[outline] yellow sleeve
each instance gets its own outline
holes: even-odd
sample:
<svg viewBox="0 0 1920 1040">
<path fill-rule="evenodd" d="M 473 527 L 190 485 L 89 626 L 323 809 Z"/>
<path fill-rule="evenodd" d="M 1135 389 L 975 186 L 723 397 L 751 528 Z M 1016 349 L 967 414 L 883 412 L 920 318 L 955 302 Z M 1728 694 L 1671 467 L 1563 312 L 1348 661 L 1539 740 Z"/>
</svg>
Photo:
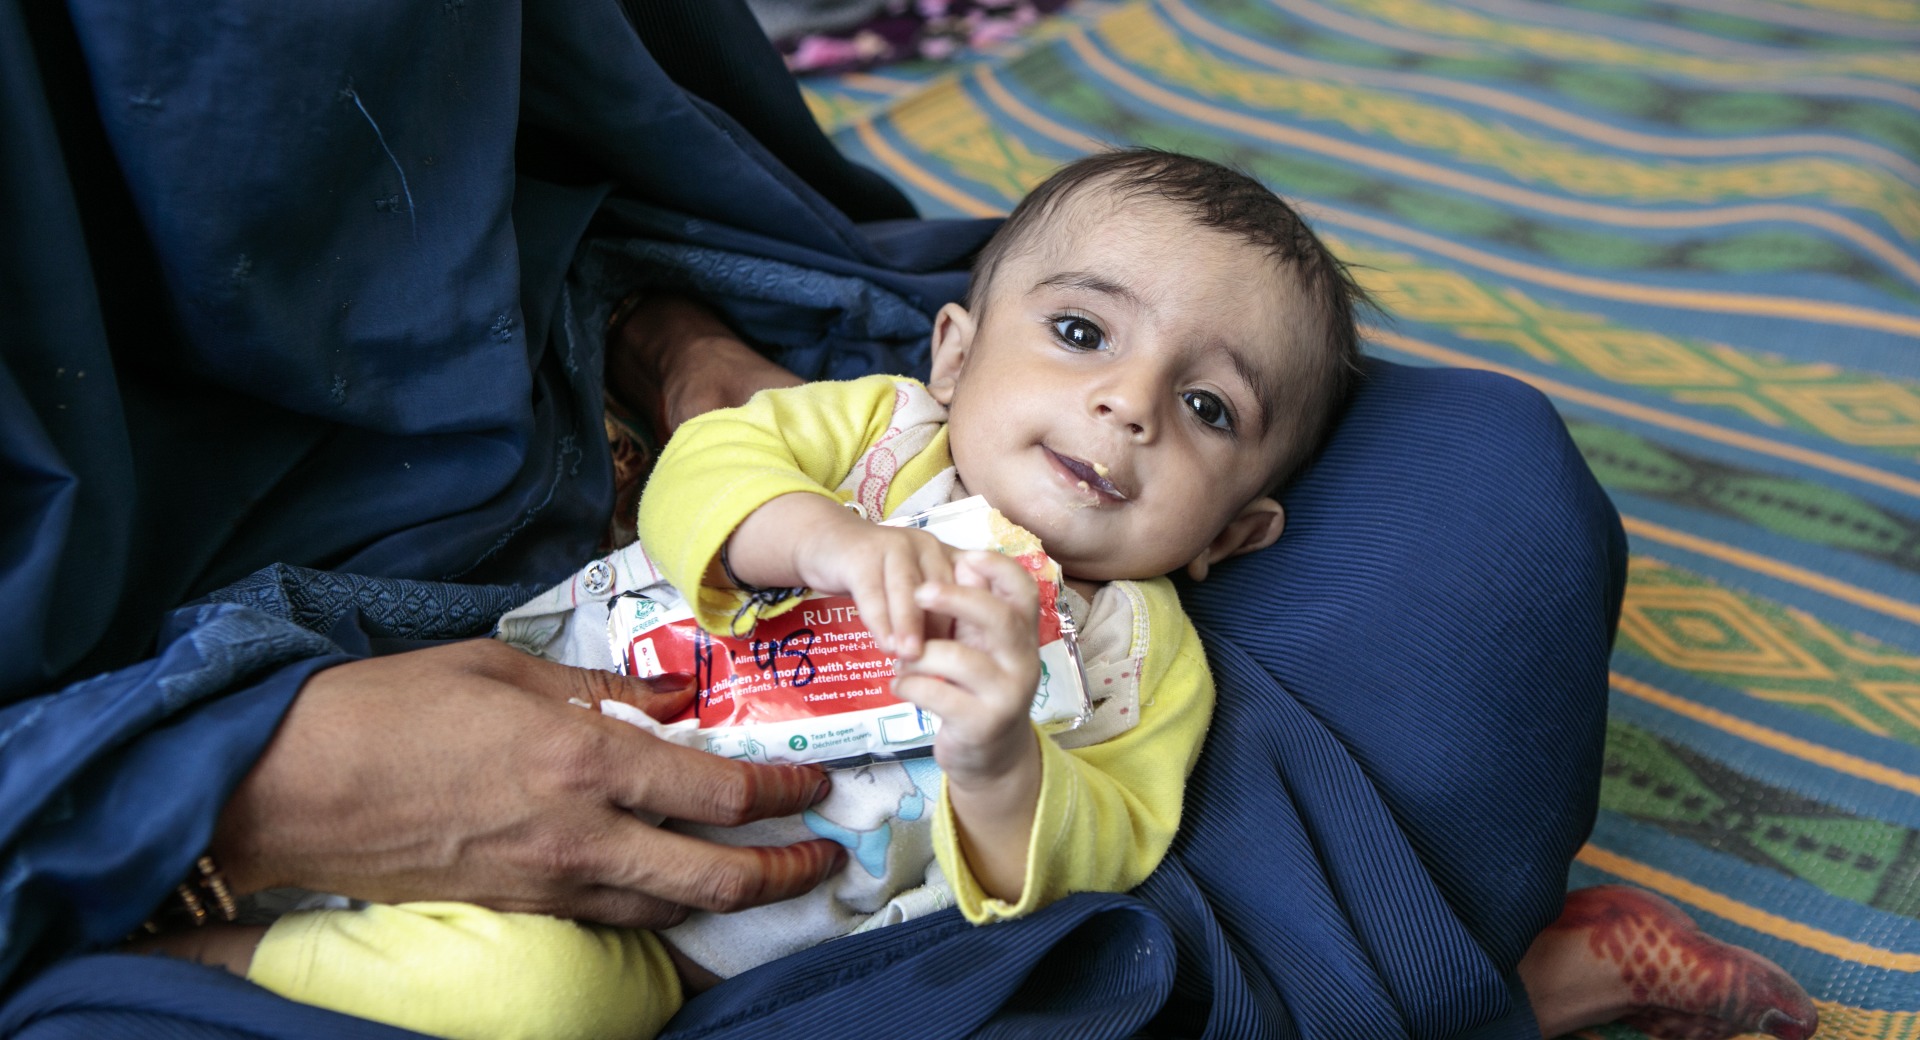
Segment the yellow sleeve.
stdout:
<svg viewBox="0 0 1920 1040">
<path fill-rule="evenodd" d="M 497 912 L 464 903 L 423 902 L 394 905 L 371 904 L 359 910 L 302 911 L 279 918 L 261 940 L 246 975 L 250 981 L 292 1000 L 450 1040 L 652 1040 L 684 1002 L 677 972 L 660 939 L 648 932 L 579 923 L 541 915 Z"/>
<path fill-rule="evenodd" d="M 766 502 L 790 492 L 813 493 L 840 500 L 834 491 L 866 450 L 886 431 L 893 415 L 895 377 L 880 375 L 844 382 L 817 382 L 791 388 L 761 391 L 742 407 L 709 412 L 682 425 L 664 449 L 647 484 L 639 509 L 638 532 L 650 559 L 694 609 L 697 621 L 711 632 L 727 632 L 747 598 L 736 590 L 704 586 L 703 579 L 726 541 L 745 518 Z M 799 601 L 797 597 L 742 617 L 742 623 L 783 612 Z"/>
<path fill-rule="evenodd" d="M 1020 917 L 1076 891 L 1124 892 L 1143 882 L 1164 856 L 1179 826 L 1185 783 L 1197 759 L 1210 721 L 1215 691 L 1198 634 L 1180 607 L 1172 584 L 1164 578 L 1140 583 L 1147 604 L 1149 643 L 1143 667 L 1139 719 L 1135 726 L 1111 740 L 1067 752 L 1042 735 L 1042 784 L 1029 847 L 1021 900 L 1015 904 L 989 897 L 979 886 L 961 851 L 944 780 L 934 835 L 935 852 L 965 917 L 974 924 Z"/>
</svg>

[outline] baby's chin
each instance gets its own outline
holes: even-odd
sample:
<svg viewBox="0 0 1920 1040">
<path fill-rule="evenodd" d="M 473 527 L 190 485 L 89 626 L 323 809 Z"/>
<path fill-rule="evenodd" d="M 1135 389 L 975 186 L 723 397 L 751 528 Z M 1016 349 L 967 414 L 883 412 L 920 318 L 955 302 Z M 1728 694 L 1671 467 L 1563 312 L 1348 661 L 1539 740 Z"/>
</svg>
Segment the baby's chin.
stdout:
<svg viewBox="0 0 1920 1040">
<path fill-rule="evenodd" d="M 1185 561 L 1168 562 L 1158 556 L 1145 556 L 1138 554 L 1116 554 L 1106 547 L 1107 551 L 1101 551 L 1101 547 L 1089 547 L 1088 551 L 1075 551 L 1076 546 L 1064 545 L 1062 551 L 1056 552 L 1049 546 L 1047 550 L 1069 577 L 1086 582 L 1105 582 L 1119 580 L 1144 580 L 1162 576 L 1183 566 Z M 1043 536 L 1043 547 L 1047 545 Z"/>
<path fill-rule="evenodd" d="M 1162 566 L 1158 561 L 1144 561 L 1136 562 L 1127 560 L 1096 559 L 1085 561 L 1059 561 L 1063 571 L 1070 578 L 1085 582 L 1107 582 L 1121 580 L 1146 580 L 1163 576 L 1179 568 L 1178 564 Z"/>
<path fill-rule="evenodd" d="M 1185 560 L 1166 561 L 1165 554 L 1144 554 L 1113 544 L 1115 540 L 1085 523 L 1080 509 L 1032 509 L 1030 500 L 1011 509 L 1001 508 L 1003 515 L 1040 539 L 1043 548 L 1069 577 L 1085 582 L 1103 582 L 1117 580 L 1142 580 L 1160 576 L 1184 566 Z"/>
</svg>

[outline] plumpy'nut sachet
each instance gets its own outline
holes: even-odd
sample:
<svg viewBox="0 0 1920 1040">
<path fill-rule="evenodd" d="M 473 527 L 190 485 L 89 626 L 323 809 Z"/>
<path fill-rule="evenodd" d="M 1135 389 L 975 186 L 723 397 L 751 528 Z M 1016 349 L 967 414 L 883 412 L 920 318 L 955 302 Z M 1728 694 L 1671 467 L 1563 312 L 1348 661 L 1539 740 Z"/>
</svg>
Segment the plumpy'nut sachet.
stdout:
<svg viewBox="0 0 1920 1040">
<path fill-rule="evenodd" d="M 837 765 L 930 753 L 938 719 L 891 694 L 895 660 L 877 646 L 849 596 L 813 595 L 780 616 L 760 621 L 744 638 L 715 635 L 700 629 L 687 605 L 631 593 L 610 603 L 609 637 L 616 670 L 642 678 L 677 671 L 695 676 L 697 695 L 686 714 L 659 724 L 620 702 L 603 702 L 601 711 L 640 724 L 670 740 L 729 757 L 756 761 Z M 1038 583 L 1041 680 L 1030 712 L 1048 733 L 1074 728 L 1088 716 L 1088 697 L 1071 618 L 1060 608 L 1061 570 L 1033 537 L 976 496 L 889 522 L 891 526 L 918 527 L 957 549 L 998 551 L 1019 561 Z"/>
</svg>

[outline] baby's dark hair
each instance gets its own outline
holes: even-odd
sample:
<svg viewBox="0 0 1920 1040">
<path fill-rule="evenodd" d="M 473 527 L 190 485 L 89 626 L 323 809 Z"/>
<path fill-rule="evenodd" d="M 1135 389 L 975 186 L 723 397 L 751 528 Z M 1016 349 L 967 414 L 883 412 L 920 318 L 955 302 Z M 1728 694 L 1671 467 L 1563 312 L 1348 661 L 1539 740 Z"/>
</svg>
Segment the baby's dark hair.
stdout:
<svg viewBox="0 0 1920 1040">
<path fill-rule="evenodd" d="M 975 259 L 966 305 L 977 316 L 985 305 L 990 284 L 1004 260 L 1024 246 L 1068 200 L 1084 190 L 1097 186 L 1123 199 L 1157 198 L 1181 207 L 1198 226 L 1226 232 L 1264 250 L 1273 261 L 1292 272 L 1314 312 L 1304 317 L 1318 324 L 1322 332 L 1297 361 L 1296 380 L 1305 391 L 1285 412 L 1292 423 L 1268 491 L 1279 490 L 1319 450 L 1351 393 L 1361 370 L 1356 313 L 1375 309 L 1371 299 L 1293 208 L 1254 178 L 1208 159 L 1151 149 L 1127 149 L 1088 155 L 1059 169 L 1025 197 Z"/>
</svg>

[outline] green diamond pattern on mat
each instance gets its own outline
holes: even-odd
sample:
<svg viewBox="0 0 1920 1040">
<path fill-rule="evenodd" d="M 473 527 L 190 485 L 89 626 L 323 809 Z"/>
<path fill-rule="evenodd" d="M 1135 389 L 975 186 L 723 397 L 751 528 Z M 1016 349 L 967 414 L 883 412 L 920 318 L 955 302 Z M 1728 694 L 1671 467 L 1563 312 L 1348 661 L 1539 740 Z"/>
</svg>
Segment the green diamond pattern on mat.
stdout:
<svg viewBox="0 0 1920 1040">
<path fill-rule="evenodd" d="M 1845 492 L 1806 481 L 1773 477 L 1665 448 L 1627 430 L 1571 419 L 1568 426 L 1589 466 L 1607 487 L 1742 519 L 1764 529 L 1813 543 L 1848 550 L 1920 573 L 1920 522 L 1890 515 Z"/>
<path fill-rule="evenodd" d="M 1920 746 L 1920 657 L 1902 653 L 1858 634 L 1841 631 L 1804 612 L 1724 587 L 1678 567 L 1641 554 L 1632 560 L 1615 653 L 1638 655 L 1768 701 L 1803 710 L 1870 732 Z"/>
<path fill-rule="evenodd" d="M 1602 808 L 1738 858 L 1805 880 L 1832 894 L 1904 916 L 1920 916 L 1920 902 L 1914 899 L 1915 880 L 1920 877 L 1920 832 L 1880 820 L 1854 816 L 1814 800 L 1759 782 L 1715 761 L 1617 719 L 1609 724 L 1601 800 Z"/>
</svg>

